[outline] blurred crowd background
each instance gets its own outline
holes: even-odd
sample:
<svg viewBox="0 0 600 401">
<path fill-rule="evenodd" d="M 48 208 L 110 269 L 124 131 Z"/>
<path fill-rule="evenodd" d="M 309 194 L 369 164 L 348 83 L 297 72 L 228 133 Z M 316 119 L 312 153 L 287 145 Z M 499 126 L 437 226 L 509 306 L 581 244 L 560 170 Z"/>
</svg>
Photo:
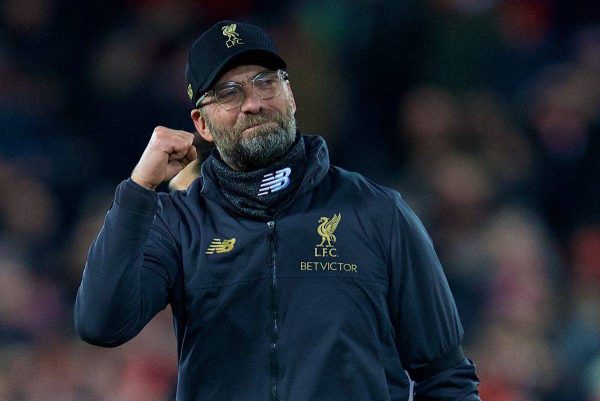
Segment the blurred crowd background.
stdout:
<svg viewBox="0 0 600 401">
<path fill-rule="evenodd" d="M 162 313 L 133 341 L 113 350 L 85 345 L 73 332 L 72 307 L 89 246 L 100 228 L 117 184 L 129 176 L 156 125 L 192 130 L 183 73 L 188 49 L 195 38 L 216 21 L 232 18 L 259 24 L 272 34 L 289 66 L 289 74 L 298 105 L 298 125 L 302 132 L 325 136 L 335 163 L 398 189 L 421 218 L 433 238 L 455 296 L 466 332 L 464 347 L 478 367 L 484 401 L 600 401 L 600 5 L 597 0 L 391 0 L 286 1 L 244 0 L 194 1 L 126 0 L 1 0 L 0 5 L 0 401 L 173 401 L 176 372 L 176 349 L 169 310 Z"/>
</svg>

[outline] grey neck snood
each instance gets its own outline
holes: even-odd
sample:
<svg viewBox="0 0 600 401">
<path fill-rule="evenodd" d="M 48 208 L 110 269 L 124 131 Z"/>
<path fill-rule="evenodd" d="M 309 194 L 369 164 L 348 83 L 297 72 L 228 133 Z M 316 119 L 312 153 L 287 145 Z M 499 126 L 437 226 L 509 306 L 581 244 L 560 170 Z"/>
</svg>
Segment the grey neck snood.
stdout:
<svg viewBox="0 0 600 401">
<path fill-rule="evenodd" d="M 211 163 L 222 194 L 233 206 L 240 213 L 254 217 L 265 219 L 271 219 L 277 211 L 293 197 L 302 181 L 306 167 L 306 154 L 304 142 L 299 135 L 295 142 L 282 159 L 265 168 L 249 172 L 243 172 L 234 170 L 225 163 L 218 155 L 216 151 L 211 158 Z"/>
</svg>

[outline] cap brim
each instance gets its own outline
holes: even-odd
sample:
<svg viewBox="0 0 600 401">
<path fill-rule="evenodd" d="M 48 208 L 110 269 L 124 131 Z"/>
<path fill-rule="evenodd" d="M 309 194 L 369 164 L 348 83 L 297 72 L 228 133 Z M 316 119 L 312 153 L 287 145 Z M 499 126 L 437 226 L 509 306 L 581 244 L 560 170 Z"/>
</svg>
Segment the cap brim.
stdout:
<svg viewBox="0 0 600 401">
<path fill-rule="evenodd" d="M 220 66 L 214 69 L 214 70 L 205 80 L 197 92 L 200 96 L 204 93 L 228 70 L 240 65 L 260 65 L 274 70 L 279 69 L 284 69 L 288 66 L 283 59 L 276 54 L 270 51 L 261 49 L 248 49 L 237 53 L 223 60 Z"/>
</svg>

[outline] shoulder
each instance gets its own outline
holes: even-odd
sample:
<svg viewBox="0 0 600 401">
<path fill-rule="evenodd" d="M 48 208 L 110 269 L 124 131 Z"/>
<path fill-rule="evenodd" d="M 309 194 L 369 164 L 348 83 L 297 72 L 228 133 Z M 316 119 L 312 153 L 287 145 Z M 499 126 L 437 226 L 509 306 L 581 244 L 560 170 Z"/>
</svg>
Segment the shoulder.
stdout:
<svg viewBox="0 0 600 401">
<path fill-rule="evenodd" d="M 181 221 L 187 219 L 191 215 L 197 215 L 201 210 L 202 205 L 200 192 L 201 188 L 201 179 L 197 178 L 186 190 L 173 190 L 167 193 L 165 192 L 158 193 L 158 203 L 157 218 L 164 220 L 165 224 L 173 228 L 179 225 Z"/>
<path fill-rule="evenodd" d="M 374 182 L 373 180 L 359 173 L 346 170 L 337 166 L 331 166 L 328 176 L 331 182 L 332 191 L 338 194 L 348 202 L 353 202 L 365 211 L 391 222 L 396 225 L 412 229 L 422 229 L 422 223 L 403 198 L 399 191 Z"/>
<path fill-rule="evenodd" d="M 381 230 L 388 232 L 392 229 L 392 225 L 398 221 L 397 216 L 399 208 L 405 205 L 399 192 L 375 182 L 371 179 L 359 173 L 346 170 L 337 166 L 331 166 L 326 177 L 318 187 L 327 202 L 332 202 L 354 211 L 364 221 L 365 217 Z"/>
<path fill-rule="evenodd" d="M 357 172 L 349 171 L 337 166 L 332 166 L 328 174 L 333 189 L 344 192 L 344 194 L 352 199 L 362 199 L 366 201 L 377 202 L 382 206 L 393 207 L 401 198 L 400 193 L 393 189 L 377 183 L 371 179 Z"/>
</svg>

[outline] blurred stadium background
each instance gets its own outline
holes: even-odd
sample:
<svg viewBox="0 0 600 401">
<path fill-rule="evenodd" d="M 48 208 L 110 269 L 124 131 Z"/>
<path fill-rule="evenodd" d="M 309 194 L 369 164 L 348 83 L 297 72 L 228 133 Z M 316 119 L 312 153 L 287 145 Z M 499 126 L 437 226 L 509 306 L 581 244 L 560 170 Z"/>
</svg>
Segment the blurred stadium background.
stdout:
<svg viewBox="0 0 600 401">
<path fill-rule="evenodd" d="M 72 307 L 89 245 L 100 227 L 117 182 L 129 176 L 155 125 L 192 130 L 183 74 L 188 47 L 200 32 L 221 19 L 235 18 L 263 25 L 274 36 L 286 61 L 299 108 L 298 119 L 302 132 L 322 134 L 328 141 L 334 162 L 400 190 L 430 231 L 452 287 L 465 327 L 465 349 L 478 365 L 484 401 L 600 401 L 600 119 L 600 5 L 597 0 L 406 0 L 272 1 L 257 0 L 181 1 L 141 0 L 1 0 L 0 11 L 0 401 L 172 401 L 176 374 L 176 352 L 169 311 L 160 314 L 136 339 L 119 348 L 105 351 L 77 340 L 72 323 Z"/>
</svg>

